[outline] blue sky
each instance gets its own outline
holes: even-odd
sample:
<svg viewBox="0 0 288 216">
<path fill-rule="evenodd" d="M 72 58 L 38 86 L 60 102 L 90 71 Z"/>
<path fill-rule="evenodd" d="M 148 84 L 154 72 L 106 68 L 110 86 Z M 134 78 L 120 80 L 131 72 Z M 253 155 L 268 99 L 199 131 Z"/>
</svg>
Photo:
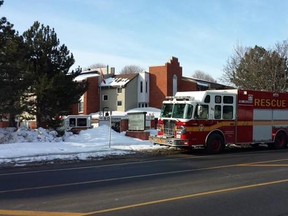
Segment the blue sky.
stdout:
<svg viewBox="0 0 288 216">
<path fill-rule="evenodd" d="M 0 17 L 5 16 L 13 24 L 15 29 L 21 33 L 31 27 L 34 21 L 38 21 L 55 29 L 61 44 L 65 44 L 74 55 L 76 61 L 72 68 L 79 66 L 85 68 L 97 63 L 107 64 L 116 68 L 116 74 L 126 65 L 138 65 L 148 71 L 150 66 L 163 65 L 170 60 L 172 56 L 177 57 L 183 69 L 184 76 L 191 76 L 196 70 L 200 70 L 211 75 L 215 80 L 223 76 L 223 68 L 227 63 L 227 59 L 232 56 L 237 45 L 254 47 L 256 45 L 271 48 L 278 42 L 288 39 L 288 1 L 278 0 L 167 0 L 4 0 L 4 4 L 0 9 Z"/>
</svg>

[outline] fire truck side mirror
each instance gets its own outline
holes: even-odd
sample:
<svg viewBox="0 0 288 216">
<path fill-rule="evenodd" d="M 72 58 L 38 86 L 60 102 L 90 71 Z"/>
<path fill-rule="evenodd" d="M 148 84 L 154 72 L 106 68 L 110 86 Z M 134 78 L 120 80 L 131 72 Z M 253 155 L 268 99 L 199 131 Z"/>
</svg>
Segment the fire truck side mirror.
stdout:
<svg viewBox="0 0 288 216">
<path fill-rule="evenodd" d="M 197 110 L 197 116 L 200 116 L 201 115 L 203 111 L 203 107 L 200 105 L 198 105 Z"/>
</svg>

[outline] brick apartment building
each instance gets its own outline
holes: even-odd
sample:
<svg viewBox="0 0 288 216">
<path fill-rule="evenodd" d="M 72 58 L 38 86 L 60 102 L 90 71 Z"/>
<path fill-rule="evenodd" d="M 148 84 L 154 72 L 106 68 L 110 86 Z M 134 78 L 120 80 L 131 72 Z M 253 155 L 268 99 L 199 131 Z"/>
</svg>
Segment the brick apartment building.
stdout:
<svg viewBox="0 0 288 216">
<path fill-rule="evenodd" d="M 102 68 L 100 71 L 104 73 L 102 75 L 97 69 L 95 70 L 85 71 L 74 80 L 80 82 L 86 80 L 88 83 L 88 90 L 80 99 L 79 103 L 72 106 L 71 113 L 73 115 L 80 115 L 78 114 L 88 115 L 92 113 L 96 113 L 104 110 L 125 112 L 131 109 L 139 107 L 148 107 L 161 108 L 161 105 L 166 96 L 173 96 L 178 91 L 190 91 L 212 89 L 224 89 L 228 86 L 187 77 L 183 77 L 182 68 L 177 58 L 172 57 L 170 61 L 161 66 L 153 66 L 149 67 L 149 72 L 144 72 L 132 74 L 123 74 L 115 75 L 115 68 Z M 3 119 L 0 123 L 0 127 L 8 127 L 8 121 Z M 32 128 L 36 127 L 35 122 L 30 120 L 29 124 Z"/>
<path fill-rule="evenodd" d="M 95 113 L 107 109 L 111 111 L 119 111 L 124 112 L 130 109 L 140 107 L 150 107 L 161 108 L 161 105 L 166 96 L 173 96 L 178 91 L 190 91 L 212 89 L 225 89 L 226 86 L 219 84 L 182 76 L 182 68 L 177 58 L 172 56 L 172 59 L 163 66 L 153 66 L 149 67 L 149 72 L 130 74 L 125 74 L 115 75 L 113 70 L 103 69 L 104 77 L 101 74 L 98 69 L 84 72 L 75 79 L 78 81 L 87 80 L 89 86 L 87 92 L 82 97 L 79 104 L 75 104 L 72 108 L 72 114 L 88 114 Z"/>
</svg>

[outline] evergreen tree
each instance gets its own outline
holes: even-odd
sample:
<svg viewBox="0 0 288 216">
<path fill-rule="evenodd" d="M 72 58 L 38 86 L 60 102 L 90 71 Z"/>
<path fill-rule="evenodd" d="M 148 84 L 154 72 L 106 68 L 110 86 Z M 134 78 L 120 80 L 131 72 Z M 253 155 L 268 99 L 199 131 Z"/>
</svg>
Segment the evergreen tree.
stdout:
<svg viewBox="0 0 288 216">
<path fill-rule="evenodd" d="M 69 69 L 74 63 L 74 59 L 73 55 L 64 44 L 60 46 L 60 42 L 55 31 L 48 26 L 41 25 L 39 22 L 35 22 L 31 28 L 25 32 L 23 34 L 24 41 L 27 47 L 29 67 L 29 74 L 33 81 L 31 85 L 31 92 L 34 98 L 33 102 L 30 107 L 29 113 L 36 115 L 38 127 L 43 127 L 54 125 L 55 122 L 58 116 L 68 113 L 72 104 L 77 103 L 82 94 L 86 91 L 86 83 L 77 83 L 72 80 L 81 72 L 79 71 L 69 74 Z"/>
<path fill-rule="evenodd" d="M 9 117 L 9 126 L 14 127 L 16 126 L 15 117 L 18 115 L 22 114 L 25 109 L 25 104 L 23 103 L 25 90 L 27 90 L 29 84 L 25 81 L 25 63 L 24 59 L 25 55 L 25 49 L 22 38 L 18 34 L 13 28 L 13 25 L 7 21 L 6 17 L 2 17 L 0 21 L 0 112 L 2 117 L 5 116 Z"/>
</svg>

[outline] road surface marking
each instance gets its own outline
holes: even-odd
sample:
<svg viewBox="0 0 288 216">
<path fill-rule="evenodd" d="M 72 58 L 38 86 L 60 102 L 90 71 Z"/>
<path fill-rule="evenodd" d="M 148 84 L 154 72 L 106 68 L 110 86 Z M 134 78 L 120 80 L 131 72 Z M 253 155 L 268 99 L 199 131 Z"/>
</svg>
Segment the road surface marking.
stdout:
<svg viewBox="0 0 288 216">
<path fill-rule="evenodd" d="M 167 175 L 176 174 L 193 172 L 200 171 L 210 170 L 227 168 L 245 166 L 252 166 L 256 164 L 260 164 L 276 162 L 287 161 L 288 159 L 279 159 L 277 160 L 262 161 L 251 163 L 244 163 L 238 164 L 226 165 L 210 167 L 194 169 L 178 170 L 171 171 L 165 172 L 152 173 L 148 174 L 138 175 L 131 176 L 119 177 L 104 179 L 94 180 L 90 181 L 76 182 L 63 184 L 51 185 L 22 188 L 16 189 L 4 190 L 0 191 L 0 194 L 8 193 L 13 192 L 21 192 L 30 190 L 34 190 L 47 189 L 65 187 L 78 185 L 82 185 L 100 183 L 113 181 L 124 180 L 141 178 L 148 177 L 160 176 Z"/>
<path fill-rule="evenodd" d="M 243 166 L 248 167 L 288 167 L 288 164 L 246 164 L 244 165 L 238 165 L 241 166 L 245 167 Z"/>
<path fill-rule="evenodd" d="M 278 159 L 265 161 L 261 161 L 249 163 L 244 163 L 247 164 L 254 164 L 269 163 L 273 163 L 277 162 L 288 161 L 287 157 L 286 159 Z"/>
<path fill-rule="evenodd" d="M 132 179 L 142 178 L 146 177 L 150 177 L 168 175 L 174 174 L 185 173 L 200 171 L 207 170 L 219 169 L 239 166 L 239 164 L 234 164 L 236 165 L 228 165 L 211 167 L 195 169 L 179 170 L 172 171 L 166 172 L 162 172 L 154 173 L 139 175 L 120 177 L 111 178 L 88 181 L 70 183 L 54 185 L 39 186 L 15 189 L 5 190 L 0 191 L 0 194 L 8 193 L 13 192 L 21 192 L 30 190 L 34 190 L 47 189 L 65 187 L 78 185 L 82 185 L 100 183 L 114 181 Z"/>
<path fill-rule="evenodd" d="M 275 163 L 279 162 L 288 161 L 288 159 L 277 159 L 275 160 L 263 161 L 248 163 L 239 164 L 239 166 L 256 167 L 287 167 L 288 165 L 288 164 L 272 164 L 270 163 Z"/>
<path fill-rule="evenodd" d="M 205 158 L 214 157 L 210 155 L 207 155 L 195 156 L 191 155 L 183 157 L 179 157 L 179 155 L 174 155 L 173 158 L 160 159 L 156 160 L 150 160 L 136 161 L 128 162 L 113 164 L 107 164 L 92 166 L 86 166 L 74 167 L 66 168 L 52 169 L 33 171 L 23 171 L 7 173 L 0 173 L 0 176 L 2 176 L 16 175 L 27 174 L 41 173 L 50 172 L 54 172 L 63 171 L 76 170 L 87 169 L 102 168 L 116 166 L 123 166 L 133 164 L 137 164 L 154 163 L 163 161 L 163 162 L 167 161 L 180 160 L 189 160 L 201 158 Z M 243 155 L 244 154 L 237 154 L 239 155 L 234 155 L 234 157 L 240 157 L 247 156 L 247 154 Z M 288 160 L 288 159 L 282 159 L 284 160 Z M 271 152 L 271 150 L 268 151 Z M 259 155 L 259 153 L 256 154 Z"/>
<path fill-rule="evenodd" d="M 90 169 L 101 168 L 117 166 L 124 166 L 132 164 L 137 164 L 154 163 L 163 161 L 163 162 L 167 161 L 180 160 L 189 160 L 201 158 L 207 158 L 212 157 L 211 155 L 207 155 L 195 156 L 191 155 L 183 157 L 179 157 L 178 155 L 172 157 L 174 158 L 170 158 L 155 160 L 151 160 L 135 161 L 122 163 L 112 164 L 107 164 L 92 166 L 82 166 L 78 167 L 62 168 L 56 169 L 38 170 L 13 172 L 9 173 L 10 172 L 4 173 L 0 173 L 0 177 L 1 176 L 18 175 L 27 174 L 41 173 L 50 172 L 66 171 L 73 170 Z M 236 157 L 243 157 L 242 153 L 241 155 L 233 155 Z M 282 161 L 288 160 L 288 159 L 280 159 L 281 162 Z M 254 163 L 263 163 L 262 161 L 258 162 L 251 162 Z M 272 162 L 275 161 L 279 161 L 279 160 L 272 160 Z M 258 152 L 257 155 L 259 155 Z M 266 163 L 265 161 L 263 162 Z"/>
<path fill-rule="evenodd" d="M 170 202 L 186 199 L 196 198 L 199 197 L 213 195 L 223 193 L 232 192 L 240 190 L 251 189 L 255 188 L 260 187 L 268 186 L 277 184 L 288 183 L 288 179 L 284 179 L 282 180 L 274 181 L 254 184 L 250 185 L 246 185 L 242 186 L 223 189 L 221 189 L 213 191 L 202 192 L 194 194 L 190 194 L 182 196 L 172 197 L 164 199 L 157 200 L 140 203 L 133 204 L 129 205 L 106 209 L 85 213 L 81 213 L 55 212 L 33 211 L 9 210 L 0 210 L 0 216 L 2 215 L 9 216 L 11 215 L 16 216 L 87 216 L 92 215 L 112 212 L 134 208 L 160 204 Z"/>
<path fill-rule="evenodd" d="M 36 211 L 30 211 L 12 210 L 0 210 L 0 216 L 4 215 L 7 216 L 82 216 L 83 214 L 84 213 L 79 213 L 61 212 L 54 212 Z"/>
<path fill-rule="evenodd" d="M 149 160 L 137 161 L 127 162 L 121 163 L 107 164 L 92 166 L 84 166 L 76 167 L 64 168 L 41 170 L 23 171 L 7 173 L 0 173 L 0 176 L 19 175 L 25 174 L 29 174 L 51 172 L 66 171 L 75 170 L 88 169 L 103 168 L 117 166 L 123 166 L 137 164 L 146 164 L 160 162 L 164 161 L 163 162 L 176 160 L 190 160 L 194 159 L 212 157 L 210 156 L 189 156 L 185 157 L 179 157 L 162 159 L 154 160 Z"/>
<path fill-rule="evenodd" d="M 288 178 L 283 180 L 275 181 L 255 184 L 230 188 L 192 194 L 181 196 L 152 201 L 135 204 L 113 208 L 100 210 L 92 212 L 86 213 L 47 212 L 41 211 L 4 210 L 0 210 L 0 215 L 15 216 L 40 216 L 44 215 L 49 216 L 86 216 L 103 213 L 122 210 L 137 207 L 159 204 L 167 202 L 177 201 L 177 200 L 193 198 L 221 193 L 229 192 L 266 186 L 277 184 L 286 183 L 288 182 Z M 287 161 L 288 159 L 276 159 L 278 160 L 261 161 L 252 163 L 248 163 L 229 165 L 211 167 L 195 169 L 184 170 L 167 172 L 147 174 L 145 175 L 132 176 L 116 178 L 107 179 L 91 181 L 75 183 L 64 184 L 48 186 L 36 187 L 17 189 L 5 191 L 0 191 L 0 193 L 14 192 L 21 191 L 52 188 L 70 186 L 82 184 L 86 184 L 103 182 L 127 179 L 164 175 L 180 173 L 207 170 L 219 169 L 240 166 L 244 167 L 255 166 L 266 166 L 277 167 L 281 166 L 286 167 L 288 166 L 287 164 L 268 164 L 271 163 Z"/>
<path fill-rule="evenodd" d="M 288 183 L 288 179 L 283 179 L 285 180 L 281 180 L 269 182 L 260 183 L 249 185 L 242 186 L 211 191 L 204 192 L 193 194 L 189 194 L 187 195 L 174 197 L 163 199 L 151 201 L 140 203 L 123 206 L 112 208 L 100 210 L 83 214 L 82 216 L 86 216 L 99 214 L 112 212 L 129 209 L 137 207 L 141 207 L 151 205 L 161 204 L 164 203 L 176 201 L 185 199 L 189 199 L 198 197 L 205 196 L 213 195 L 222 193 L 238 191 L 239 190 L 252 189 L 254 188 L 268 186 L 277 184 Z"/>
</svg>

